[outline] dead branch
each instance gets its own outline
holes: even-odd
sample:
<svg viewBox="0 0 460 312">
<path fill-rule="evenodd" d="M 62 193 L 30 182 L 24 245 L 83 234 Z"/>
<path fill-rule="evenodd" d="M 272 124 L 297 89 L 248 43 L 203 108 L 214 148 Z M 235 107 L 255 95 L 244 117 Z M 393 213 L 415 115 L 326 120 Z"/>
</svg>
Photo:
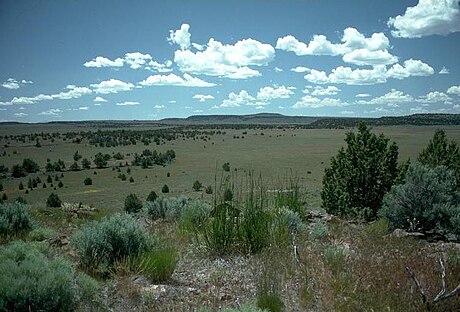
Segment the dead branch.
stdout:
<svg viewBox="0 0 460 312">
<path fill-rule="evenodd" d="M 420 293 L 422 297 L 423 303 L 426 304 L 427 300 L 426 294 L 425 293 L 421 284 L 415 275 L 415 273 L 411 270 L 409 266 L 406 266 L 406 271 L 410 277 L 411 277 Z"/>
</svg>

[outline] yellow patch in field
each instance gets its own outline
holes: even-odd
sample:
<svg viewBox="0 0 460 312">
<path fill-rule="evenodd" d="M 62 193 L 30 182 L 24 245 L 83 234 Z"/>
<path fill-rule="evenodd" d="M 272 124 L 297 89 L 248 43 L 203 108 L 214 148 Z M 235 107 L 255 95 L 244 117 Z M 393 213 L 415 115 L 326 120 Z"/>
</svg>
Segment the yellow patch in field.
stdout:
<svg viewBox="0 0 460 312">
<path fill-rule="evenodd" d="M 90 190 L 86 190 L 82 192 L 79 193 L 81 194 L 86 194 L 97 193 L 101 191 L 102 190 L 92 189 L 88 189 Z"/>
</svg>

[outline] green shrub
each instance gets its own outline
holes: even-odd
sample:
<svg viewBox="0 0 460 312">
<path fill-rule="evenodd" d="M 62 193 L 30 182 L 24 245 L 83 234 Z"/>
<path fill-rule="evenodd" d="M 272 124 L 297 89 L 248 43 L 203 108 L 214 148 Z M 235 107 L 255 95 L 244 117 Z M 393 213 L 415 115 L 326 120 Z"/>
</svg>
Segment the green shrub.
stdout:
<svg viewBox="0 0 460 312">
<path fill-rule="evenodd" d="M 60 188 L 62 188 L 64 185 L 62 181 L 59 181 L 58 186 Z"/>
<path fill-rule="evenodd" d="M 284 304 L 281 298 L 280 293 L 280 288 L 279 275 L 274 268 L 265 266 L 262 273 L 257 286 L 257 307 L 265 311 L 276 312 L 284 311 Z"/>
<path fill-rule="evenodd" d="M 132 183 L 134 182 L 134 178 L 132 176 L 129 178 L 129 182 Z"/>
<path fill-rule="evenodd" d="M 213 194 L 213 189 L 211 185 L 210 184 L 207 188 L 206 186 L 205 193 L 208 194 Z"/>
<path fill-rule="evenodd" d="M 32 241 L 42 241 L 50 239 L 55 236 L 55 231 L 50 228 L 42 227 L 38 227 L 29 232 L 28 238 Z"/>
<path fill-rule="evenodd" d="M 378 136 L 372 133 L 366 125 L 360 123 L 357 133 L 349 132 L 346 136 L 347 149 L 341 148 L 336 156 L 332 157 L 330 166 L 326 168 L 323 180 L 323 188 L 321 192 L 322 205 L 328 213 L 334 214 L 342 217 L 361 218 L 372 220 L 377 217 L 377 212 L 381 206 L 384 194 L 389 191 L 398 176 L 398 148 L 395 143 L 389 144 L 389 140 L 382 135 Z"/>
<path fill-rule="evenodd" d="M 279 214 L 279 218 L 282 224 L 288 229 L 289 233 L 298 234 L 305 230 L 306 228 L 305 224 L 302 221 L 298 213 L 289 209 L 281 209 Z"/>
<path fill-rule="evenodd" d="M 152 201 L 148 201 L 146 204 L 146 209 L 148 216 L 154 220 L 161 219 L 165 219 L 169 204 L 169 200 L 167 198 L 163 197 L 158 197 L 155 201 L 151 202 Z"/>
<path fill-rule="evenodd" d="M 275 194 L 275 207 L 279 209 L 286 208 L 293 211 L 297 213 L 301 219 L 306 220 L 305 202 L 298 180 L 292 177 L 288 177 L 284 179 L 289 181 L 288 182 L 279 186 L 278 189 L 279 189 Z"/>
<path fill-rule="evenodd" d="M 62 258 L 49 259 L 31 243 L 15 242 L 6 246 L 0 247 L 0 292 L 0 310 L 5 311 L 75 311 L 79 303 L 84 303 L 86 307 L 94 299 L 98 289 L 97 282 L 86 275 L 76 273 L 71 263 Z"/>
<path fill-rule="evenodd" d="M 310 233 L 310 237 L 314 240 L 319 240 L 324 238 L 328 236 L 329 232 L 328 228 L 326 224 L 322 222 L 316 222 L 312 227 Z"/>
<path fill-rule="evenodd" d="M 180 197 L 174 198 L 169 199 L 169 204 L 166 211 L 166 218 L 172 220 L 178 220 L 180 217 L 184 208 L 187 204 L 189 199 L 185 196 L 181 195 Z"/>
<path fill-rule="evenodd" d="M 84 185 L 92 185 L 92 179 L 89 177 L 88 177 L 84 179 Z"/>
<path fill-rule="evenodd" d="M 22 204 L 27 204 L 27 201 L 21 196 L 17 196 L 19 197 L 15 198 L 14 202 Z"/>
<path fill-rule="evenodd" d="M 148 202 L 154 202 L 158 197 L 155 191 L 151 191 L 148 196 L 146 200 Z"/>
<path fill-rule="evenodd" d="M 75 235 L 72 241 L 79 256 L 81 264 L 86 268 L 94 270 L 98 273 L 107 273 L 111 268 L 114 262 L 118 260 L 133 256 L 137 256 L 150 249 L 152 243 L 145 229 L 133 218 L 128 214 L 116 214 L 112 216 L 103 218 L 100 222 L 93 221 L 87 224 L 79 231 Z"/>
<path fill-rule="evenodd" d="M 210 214 L 212 208 L 209 204 L 199 201 L 193 201 L 185 206 L 182 212 L 180 220 L 181 228 L 186 231 L 192 233 L 196 235 L 200 232 L 202 232 L 204 226 L 205 226 Z"/>
<path fill-rule="evenodd" d="M 134 194 L 130 194 L 126 197 L 125 201 L 124 206 L 126 212 L 131 213 L 135 213 L 139 212 L 142 208 L 143 207 L 142 203 L 138 197 Z"/>
<path fill-rule="evenodd" d="M 14 203 L 5 203 L 0 206 L 0 235 L 5 236 L 16 235 L 23 231 L 31 230 L 32 226 L 32 219 L 30 214 L 30 210 L 28 205 L 16 202 Z"/>
<path fill-rule="evenodd" d="M 459 204 L 460 194 L 457 190 L 456 185 L 455 173 L 443 166 L 432 169 L 417 163 L 410 166 L 406 174 L 404 184 L 393 186 L 389 193 L 385 195 L 382 208 L 379 213 L 381 217 L 387 218 L 392 228 L 400 228 L 413 231 L 445 230 L 449 232 L 460 233 L 460 227 L 456 226 L 457 220 L 460 216 L 460 206 Z"/>
<path fill-rule="evenodd" d="M 178 261 L 179 260 L 177 251 L 173 248 L 165 248 L 154 251 L 151 251 L 143 253 L 136 257 L 133 262 L 136 269 L 139 273 L 152 279 L 154 283 L 165 282 L 170 278 L 174 271 Z"/>
<path fill-rule="evenodd" d="M 34 161 L 30 159 L 27 158 L 23 160 L 22 167 L 25 171 L 25 172 L 30 173 L 34 173 L 40 170 L 39 165 Z"/>
<path fill-rule="evenodd" d="M 162 188 L 162 193 L 169 193 L 169 187 L 165 184 Z"/>
<path fill-rule="evenodd" d="M 61 207 L 62 202 L 57 194 L 51 193 L 48 198 L 46 203 L 47 207 L 49 207 L 56 208 Z"/>
<path fill-rule="evenodd" d="M 193 186 L 194 187 L 192 187 L 194 191 L 200 191 L 203 186 L 201 182 L 197 180 L 195 182 L 194 180 Z"/>
</svg>

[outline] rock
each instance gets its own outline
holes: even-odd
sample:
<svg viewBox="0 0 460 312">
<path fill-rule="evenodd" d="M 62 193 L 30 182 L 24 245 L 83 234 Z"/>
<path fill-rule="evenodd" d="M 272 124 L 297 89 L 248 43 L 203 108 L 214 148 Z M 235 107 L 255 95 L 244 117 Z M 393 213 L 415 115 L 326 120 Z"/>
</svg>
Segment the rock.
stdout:
<svg viewBox="0 0 460 312">
<path fill-rule="evenodd" d="M 408 232 L 402 229 L 395 229 L 393 232 L 388 235 L 388 236 L 392 237 L 396 237 L 400 238 L 405 237 L 411 237 L 424 238 L 425 236 L 425 234 L 418 232 Z"/>
</svg>

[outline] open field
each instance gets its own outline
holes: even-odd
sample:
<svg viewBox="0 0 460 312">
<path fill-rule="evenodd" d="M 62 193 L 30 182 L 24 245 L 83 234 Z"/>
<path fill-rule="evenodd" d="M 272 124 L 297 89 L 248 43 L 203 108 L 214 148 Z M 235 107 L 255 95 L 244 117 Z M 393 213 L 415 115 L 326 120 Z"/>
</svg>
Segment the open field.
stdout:
<svg viewBox="0 0 460 312">
<path fill-rule="evenodd" d="M 134 183 L 117 179 L 119 172 L 112 170 L 111 165 L 118 163 L 131 163 L 133 156 L 127 156 L 121 161 L 109 161 L 109 168 L 99 169 L 83 170 L 74 172 L 66 171 L 63 179 L 64 187 L 55 191 L 64 201 L 85 203 L 109 210 L 122 210 L 124 198 L 130 193 L 136 193 L 142 199 L 153 189 L 159 194 L 164 183 L 169 186 L 171 195 L 185 194 L 192 197 L 199 197 L 203 194 L 192 191 L 192 184 L 197 179 L 205 185 L 214 185 L 215 175 L 220 176 L 222 163 L 229 162 L 233 172 L 241 176 L 252 170 L 263 175 L 265 179 L 275 181 L 291 174 L 299 178 L 310 195 L 309 203 L 319 206 L 319 192 L 324 171 L 330 159 L 344 143 L 345 133 L 350 130 L 338 129 L 286 129 L 225 129 L 226 135 L 216 134 L 206 141 L 198 138 L 178 139 L 159 145 L 151 144 L 147 147 L 141 143 L 135 145 L 111 147 L 96 147 L 85 142 L 77 144 L 68 141 L 44 142 L 41 148 L 34 147 L 35 143 L 12 143 L 5 149 L 6 140 L 1 141 L 0 155 L 7 153 L 0 158 L 0 163 L 10 168 L 15 164 L 21 163 L 24 158 L 30 158 L 38 163 L 42 169 L 42 173 L 36 174 L 44 182 L 48 174 L 43 172 L 47 158 L 53 162 L 62 159 L 68 168 L 73 162 L 73 154 L 77 151 L 85 158 L 92 159 L 97 152 L 113 154 L 119 152 L 125 155 L 142 152 L 146 148 L 163 152 L 172 148 L 177 154 L 176 160 L 164 167 L 158 165 L 145 170 L 140 167 L 130 166 Z M 437 126 L 392 126 L 390 127 L 375 127 L 374 132 L 383 134 L 398 144 L 400 153 L 399 160 L 403 161 L 408 158 L 415 159 L 428 142 Z M 41 185 L 28 194 L 17 189 L 21 180 L 26 187 L 28 176 L 24 178 L 9 178 L 3 181 L 5 191 L 11 198 L 22 196 L 30 203 L 36 206 L 43 206 L 52 188 L 43 189 Z M 450 139 L 460 142 L 460 126 L 442 126 Z M 49 128 L 34 128 L 35 132 L 48 131 L 58 131 L 55 124 Z M 93 186 L 83 186 L 83 181 L 87 176 L 93 178 Z M 8 131 L 13 134 L 19 131 L 9 125 Z M 126 174 L 127 167 L 122 167 L 120 172 Z"/>
</svg>

